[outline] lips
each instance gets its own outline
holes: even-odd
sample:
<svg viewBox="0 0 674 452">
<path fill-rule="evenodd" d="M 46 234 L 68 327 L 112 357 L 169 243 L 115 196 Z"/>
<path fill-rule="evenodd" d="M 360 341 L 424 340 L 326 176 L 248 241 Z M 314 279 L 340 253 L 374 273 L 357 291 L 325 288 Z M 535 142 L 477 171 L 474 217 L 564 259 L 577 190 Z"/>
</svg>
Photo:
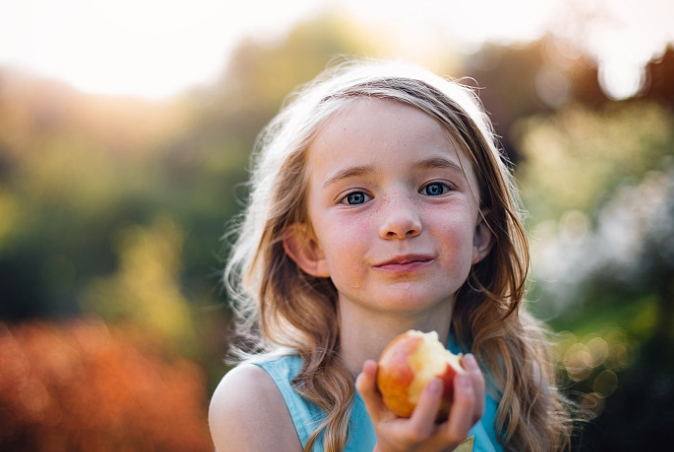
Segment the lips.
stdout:
<svg viewBox="0 0 674 452">
<path fill-rule="evenodd" d="M 397 256 L 377 264 L 373 266 L 378 269 L 387 270 L 402 270 L 415 268 L 431 262 L 433 258 L 430 255 L 414 254 Z"/>
</svg>

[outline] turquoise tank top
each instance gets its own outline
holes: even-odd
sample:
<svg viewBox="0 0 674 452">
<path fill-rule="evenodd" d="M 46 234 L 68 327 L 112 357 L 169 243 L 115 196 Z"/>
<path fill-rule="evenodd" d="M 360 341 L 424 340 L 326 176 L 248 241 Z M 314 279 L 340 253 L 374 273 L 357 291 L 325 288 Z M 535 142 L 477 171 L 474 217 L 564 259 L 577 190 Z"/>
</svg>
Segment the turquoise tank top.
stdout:
<svg viewBox="0 0 674 452">
<path fill-rule="evenodd" d="M 285 355 L 261 360 L 254 360 L 250 362 L 265 370 L 275 382 L 281 393 L 289 411 L 303 448 L 311 435 L 321 423 L 327 414 L 312 402 L 299 395 L 292 387 L 292 381 L 301 369 L 302 362 L 300 357 L 296 355 Z M 497 407 L 497 403 L 491 396 L 486 395 L 485 413 L 480 421 L 470 430 L 468 439 L 455 450 L 462 452 L 502 452 L 503 448 L 497 441 L 494 426 Z M 349 435 L 344 452 L 359 452 L 372 451 L 376 442 L 375 431 L 362 399 L 356 390 L 349 422 Z M 322 439 L 320 436 L 314 444 L 313 451 L 320 452 L 324 450 Z M 459 354 L 459 347 L 451 337 L 447 349 Z"/>
</svg>

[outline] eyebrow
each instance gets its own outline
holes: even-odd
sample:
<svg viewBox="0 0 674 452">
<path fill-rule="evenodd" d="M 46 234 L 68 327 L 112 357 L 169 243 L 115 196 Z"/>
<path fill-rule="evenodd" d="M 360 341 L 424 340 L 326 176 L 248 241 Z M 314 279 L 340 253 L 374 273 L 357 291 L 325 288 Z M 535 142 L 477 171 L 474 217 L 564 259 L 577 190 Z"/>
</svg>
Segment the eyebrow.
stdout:
<svg viewBox="0 0 674 452">
<path fill-rule="evenodd" d="M 455 162 L 452 160 L 442 157 L 430 157 L 432 158 L 422 160 L 414 165 L 415 168 L 422 169 L 447 168 L 456 170 L 463 173 L 463 168 L 460 164 Z"/>
<path fill-rule="evenodd" d="M 323 185 L 324 188 L 330 185 L 349 178 L 356 177 L 361 177 L 370 175 L 376 172 L 376 168 L 372 165 L 365 165 L 343 169 L 327 179 Z M 442 157 L 432 157 L 418 162 L 413 165 L 413 168 L 422 170 L 440 168 L 446 168 L 463 173 L 463 168 L 460 164 L 453 161 L 453 160 Z"/>
<path fill-rule="evenodd" d="M 334 175 L 328 178 L 323 185 L 324 188 L 339 181 L 353 177 L 360 177 L 371 174 L 375 173 L 375 167 L 371 165 L 365 165 L 363 166 L 359 166 L 348 168 L 344 170 L 338 172 Z"/>
</svg>

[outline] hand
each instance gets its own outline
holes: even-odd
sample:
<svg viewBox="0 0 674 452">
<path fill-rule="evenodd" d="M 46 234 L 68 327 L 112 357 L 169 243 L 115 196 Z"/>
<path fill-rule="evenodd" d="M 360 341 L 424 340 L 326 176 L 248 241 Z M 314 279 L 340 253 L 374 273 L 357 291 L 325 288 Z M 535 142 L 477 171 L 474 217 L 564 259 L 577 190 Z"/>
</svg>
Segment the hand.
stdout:
<svg viewBox="0 0 674 452">
<path fill-rule="evenodd" d="M 404 451 L 427 452 L 451 451 L 467 437 L 469 431 L 483 415 L 485 399 L 485 387 L 484 378 L 473 356 L 468 354 L 463 356 L 462 363 L 467 372 L 456 376 L 454 382 L 454 398 L 449 417 L 445 422 L 436 425 L 435 418 L 440 406 L 442 391 L 442 383 L 440 379 L 433 379 L 423 391 L 417 406 L 409 419 L 399 417 L 386 408 L 376 385 L 377 362 L 369 360 L 364 363 L 362 372 L 356 380 L 356 388 L 360 393 L 373 423 L 378 441 L 375 452 L 400 452 Z"/>
</svg>

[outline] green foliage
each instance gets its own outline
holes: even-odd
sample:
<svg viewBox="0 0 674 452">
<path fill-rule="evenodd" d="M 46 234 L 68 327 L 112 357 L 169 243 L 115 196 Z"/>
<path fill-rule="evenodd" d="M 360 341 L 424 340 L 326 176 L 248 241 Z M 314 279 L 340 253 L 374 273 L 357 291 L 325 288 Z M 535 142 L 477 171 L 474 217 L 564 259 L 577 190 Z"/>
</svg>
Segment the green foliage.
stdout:
<svg viewBox="0 0 674 452">
<path fill-rule="evenodd" d="M 221 239 L 225 224 L 240 212 L 245 195 L 249 154 L 258 133 L 279 109 L 286 95 L 324 69 L 329 62 L 347 56 L 396 57 L 393 46 L 335 13 L 302 23 L 281 39 L 266 41 L 250 38 L 239 44 L 218 81 L 166 103 L 85 95 L 58 83 L 34 79 L 0 69 L 0 275 L 0 319 L 18 322 L 35 317 L 80 316 L 92 310 L 112 325 L 125 319 L 179 346 L 180 352 L 199 360 L 206 368 L 209 390 L 227 369 L 220 359 L 226 345 L 227 300 L 219 281 L 228 245 Z M 475 77 L 482 99 L 511 158 L 518 164 L 516 173 L 531 217 L 529 227 L 533 245 L 532 296 L 535 308 L 557 329 L 566 331 L 557 357 L 561 370 L 589 404 L 597 402 L 597 414 L 616 401 L 630 401 L 623 378 L 635 374 L 634 382 L 654 382 L 648 366 L 673 348 L 653 336 L 672 337 L 670 321 L 674 314 L 671 264 L 664 245 L 674 241 L 655 226 L 674 223 L 663 204 L 654 203 L 654 187 L 667 187 L 663 157 L 674 155 L 674 125 L 670 92 L 672 50 L 648 66 L 652 83 L 643 93 L 643 101 L 610 102 L 598 87 L 596 64 L 552 35 L 539 41 L 510 47 L 492 44 L 465 58 L 460 69 L 450 53 L 451 43 L 439 43 L 433 60 L 443 75 Z M 607 240 L 610 225 L 647 233 L 635 235 L 639 251 L 631 261 L 637 265 L 616 267 L 616 242 Z M 86 361 L 88 355 L 62 331 L 54 334 L 50 327 L 39 327 L 29 334 L 70 345 L 54 353 Z M 658 204 L 663 220 L 647 222 L 646 207 Z M 27 395 L 52 394 L 47 377 Z M 116 407 L 119 421 L 134 416 L 106 399 L 106 407 Z M 666 384 L 660 394 L 663 405 L 674 393 Z M 124 349 L 146 339 L 132 334 Z M 659 368 L 668 377 L 674 373 L 664 363 Z M 129 381 L 144 372 L 119 376 Z M 161 403 L 178 401 L 171 393 Z M 97 323 L 98 338 L 107 328 Z M 38 364 L 44 355 L 37 354 L 31 358 Z M 0 329 L 0 341 L 10 337 Z M 0 365 L 0 384 L 6 370 Z"/>
<path fill-rule="evenodd" d="M 115 248 L 119 256 L 119 268 L 116 274 L 110 277 L 93 279 L 85 288 L 82 301 L 84 310 L 101 313 L 105 318 L 112 319 L 121 317 L 132 320 L 136 324 L 146 326 L 165 335 L 186 350 L 194 348 L 196 337 L 189 302 L 182 294 L 179 279 L 182 262 L 181 249 L 184 235 L 169 215 L 157 217 L 148 229 L 137 226 L 129 226 L 119 231 L 114 238 Z"/>
<path fill-rule="evenodd" d="M 643 446 L 636 438 L 648 438 L 649 444 L 659 444 L 669 436 L 660 426 L 673 421 L 665 409 L 674 402 L 674 386 L 662 383 L 674 374 L 671 358 L 674 348 L 674 284 L 674 174 L 674 119 L 669 110 L 654 103 L 628 102 L 594 110 L 570 106 L 550 115 L 531 118 L 522 128 L 524 159 L 518 170 L 527 205 L 532 213 L 531 231 L 535 306 L 556 328 L 571 331 L 571 343 L 557 360 L 571 392 L 577 394 L 580 405 L 595 417 L 579 450 L 630 450 Z M 625 365 L 617 368 L 595 363 L 586 337 L 593 337 L 594 344 L 612 343 L 610 335 L 619 330 L 623 339 L 610 349 L 626 351 Z M 643 420 L 635 424 L 624 421 L 629 416 Z"/>
<path fill-rule="evenodd" d="M 511 161 L 517 163 L 521 156 L 521 131 L 517 123 L 528 118 L 552 113 L 566 106 L 576 104 L 594 108 L 607 104 L 608 100 L 599 86 L 596 64 L 571 43 L 552 35 L 547 35 L 539 40 L 518 45 L 506 46 L 496 43 L 487 43 L 477 52 L 466 59 L 463 71 L 465 75 L 474 79 L 479 89 L 480 98 L 491 118 L 502 145 Z"/>
<path fill-rule="evenodd" d="M 658 299 L 652 295 L 642 298 L 630 299 L 629 303 L 617 309 L 608 309 L 609 300 L 604 300 L 585 306 L 578 312 L 560 316 L 553 320 L 552 324 L 557 331 L 569 331 L 580 337 L 596 334 L 601 334 L 605 329 L 620 328 L 623 333 L 634 341 L 645 341 L 651 336 L 655 326 L 658 313 Z"/>
<path fill-rule="evenodd" d="M 551 115 L 534 116 L 520 123 L 522 160 L 518 167 L 518 176 L 522 184 L 525 204 L 531 213 L 535 222 L 560 218 L 564 212 L 574 209 L 590 214 L 600 207 L 624 180 L 640 181 L 648 171 L 657 167 L 664 156 L 674 154 L 674 118 L 665 108 L 653 103 L 628 103 L 621 105 L 611 105 L 599 110 L 593 110 L 577 105 L 568 106 Z"/>
</svg>

